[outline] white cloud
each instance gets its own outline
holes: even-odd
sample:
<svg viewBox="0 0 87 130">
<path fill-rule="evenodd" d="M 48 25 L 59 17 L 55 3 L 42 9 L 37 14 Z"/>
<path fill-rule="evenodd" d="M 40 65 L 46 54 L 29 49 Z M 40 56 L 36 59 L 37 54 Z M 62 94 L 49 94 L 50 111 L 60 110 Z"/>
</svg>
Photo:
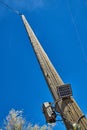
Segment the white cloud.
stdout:
<svg viewBox="0 0 87 130">
<path fill-rule="evenodd" d="M 43 9 L 45 4 L 45 0 L 0 0 L 1 1 L 6 4 L 10 7 L 14 9 L 15 10 L 17 10 L 22 13 L 22 12 L 27 11 L 31 11 L 29 12 L 34 11 L 41 9 Z M 7 15 L 7 11 L 9 11 L 7 7 L 0 2 L 0 17 L 1 17 L 0 21 Z"/>
<path fill-rule="evenodd" d="M 27 1 L 23 0 L 5 0 L 5 4 L 6 3 L 14 8 L 14 7 L 17 8 L 15 7 L 22 9 L 24 9 L 27 10 L 25 9 L 30 10 L 34 10 L 40 8 L 42 8 L 44 5 L 44 1 L 42 0 L 25 0 Z"/>
</svg>

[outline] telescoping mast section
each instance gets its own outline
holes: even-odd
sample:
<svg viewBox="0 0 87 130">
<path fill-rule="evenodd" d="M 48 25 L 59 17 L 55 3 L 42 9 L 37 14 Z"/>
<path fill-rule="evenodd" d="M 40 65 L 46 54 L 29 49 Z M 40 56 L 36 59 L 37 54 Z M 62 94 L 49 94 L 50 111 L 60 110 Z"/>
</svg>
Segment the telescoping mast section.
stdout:
<svg viewBox="0 0 87 130">
<path fill-rule="evenodd" d="M 72 95 L 72 92 L 70 84 L 64 84 L 64 83 L 57 72 L 56 71 L 54 67 L 50 61 L 47 55 L 43 49 L 40 43 L 34 33 L 26 19 L 24 15 L 21 15 L 21 17 L 27 32 L 29 38 L 32 46 L 33 48 L 39 63 L 42 71 L 47 83 L 51 93 L 54 99 L 55 106 L 55 110 L 52 108 L 51 103 L 46 102 L 46 103 L 43 104 L 43 111 L 45 115 L 46 119 L 48 123 L 51 123 L 56 121 L 56 116 L 55 111 L 59 113 L 61 113 L 60 114 L 67 129 L 68 130 L 76 130 L 78 129 L 83 130 L 87 130 L 87 120 L 77 104 L 74 99 Z M 46 109 L 50 109 L 50 113 L 49 110 Z"/>
</svg>

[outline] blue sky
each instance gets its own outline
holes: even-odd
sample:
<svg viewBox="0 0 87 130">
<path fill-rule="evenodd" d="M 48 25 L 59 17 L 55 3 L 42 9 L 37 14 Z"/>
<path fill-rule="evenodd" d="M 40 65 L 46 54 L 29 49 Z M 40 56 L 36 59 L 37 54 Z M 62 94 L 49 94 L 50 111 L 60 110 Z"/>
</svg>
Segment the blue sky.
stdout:
<svg viewBox="0 0 87 130">
<path fill-rule="evenodd" d="M 87 115 L 87 103 L 86 105 L 87 97 L 87 35 L 87 1 L 85 0 L 56 0 L 47 1 L 45 0 L 26 0 L 26 2 L 23 0 L 3 0 L 10 6 L 18 10 L 24 14 L 33 29 L 41 44 L 45 50 L 53 64 L 65 83 L 71 83 L 74 97 L 84 113 Z M 24 110 L 24 115 L 26 119 L 34 124 L 36 123 L 40 125 L 45 124 L 45 120 L 41 110 L 41 106 L 43 102 L 48 101 L 53 101 L 53 100 L 48 88 L 41 71 L 34 53 L 29 41 L 24 27 L 21 18 L 17 15 L 11 11 L 7 9 L 0 3 L 0 87 L 1 91 L 0 98 L 0 121 L 2 122 L 5 118 L 11 108 L 18 110 Z M 59 129 L 61 130 L 65 130 L 63 123 L 58 122 L 54 129 L 55 130 Z"/>
</svg>

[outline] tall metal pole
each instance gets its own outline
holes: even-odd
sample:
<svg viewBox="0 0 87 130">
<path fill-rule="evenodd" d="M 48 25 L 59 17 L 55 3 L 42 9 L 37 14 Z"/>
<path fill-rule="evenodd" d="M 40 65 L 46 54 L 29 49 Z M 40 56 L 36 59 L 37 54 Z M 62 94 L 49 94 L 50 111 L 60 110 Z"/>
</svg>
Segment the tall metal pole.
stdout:
<svg viewBox="0 0 87 130">
<path fill-rule="evenodd" d="M 31 42 L 31 44 L 33 48 L 39 63 L 42 71 L 47 83 L 51 93 L 52 93 L 52 95 L 56 104 L 56 111 L 59 112 L 67 129 L 68 130 L 72 130 L 72 124 L 77 123 L 80 125 L 81 129 L 82 130 L 87 130 L 87 120 L 77 104 L 72 96 L 70 98 L 60 99 L 57 91 L 58 86 L 64 85 L 64 83 L 57 72 L 56 71 L 54 67 L 50 61 L 47 55 L 43 49 L 40 43 L 34 33 L 26 19 L 24 15 L 21 15 L 22 20 L 26 29 L 28 36 Z"/>
</svg>

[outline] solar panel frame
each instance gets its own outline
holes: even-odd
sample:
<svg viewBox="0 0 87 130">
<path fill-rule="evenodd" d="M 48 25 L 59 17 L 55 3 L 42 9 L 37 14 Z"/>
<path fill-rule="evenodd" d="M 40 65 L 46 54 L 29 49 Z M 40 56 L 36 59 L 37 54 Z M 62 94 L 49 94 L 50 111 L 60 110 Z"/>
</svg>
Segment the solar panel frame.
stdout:
<svg viewBox="0 0 87 130">
<path fill-rule="evenodd" d="M 72 92 L 71 85 L 69 84 L 65 84 L 57 87 L 57 92 L 59 96 L 60 100 L 62 98 L 66 98 L 72 96 Z"/>
</svg>

